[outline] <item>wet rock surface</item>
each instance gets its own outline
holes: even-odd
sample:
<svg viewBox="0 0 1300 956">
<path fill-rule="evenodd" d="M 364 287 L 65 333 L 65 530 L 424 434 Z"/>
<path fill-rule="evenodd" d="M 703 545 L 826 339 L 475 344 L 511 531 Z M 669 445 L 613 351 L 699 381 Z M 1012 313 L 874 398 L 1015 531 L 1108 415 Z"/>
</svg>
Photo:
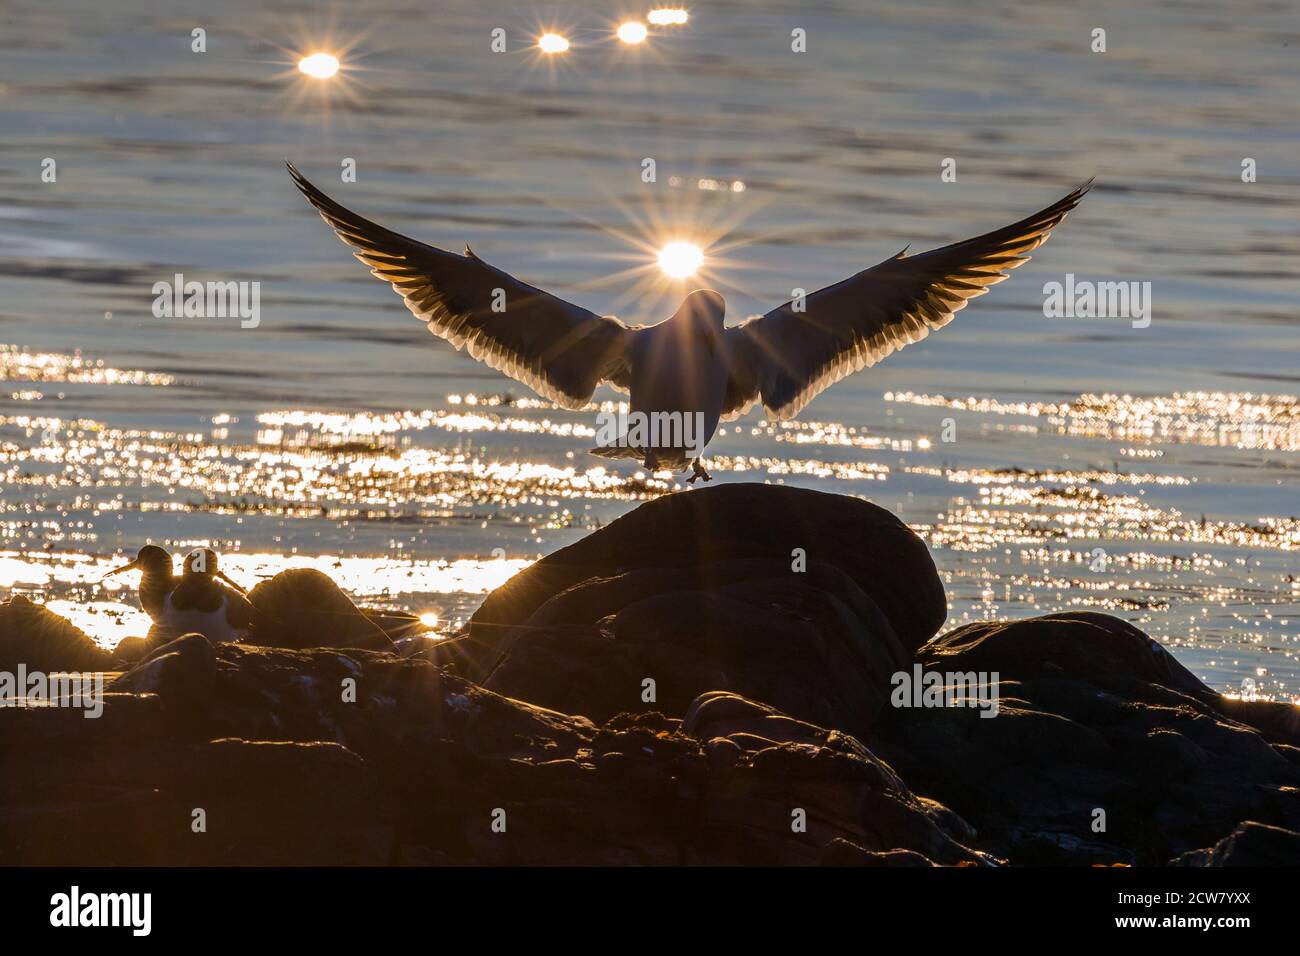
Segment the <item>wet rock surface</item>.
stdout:
<svg viewBox="0 0 1300 956">
<path fill-rule="evenodd" d="M 366 616 L 327 580 L 309 575 L 259 599 L 295 624 L 263 645 L 211 644 L 199 634 L 110 655 L 50 612 L 16 598 L 0 607 L 0 651 L 28 667 L 129 668 L 109 682 L 101 717 L 88 720 L 78 708 L 0 708 L 0 864 L 740 864 L 886 866 L 1119 863 L 1192 866 L 1300 864 L 1300 725 L 1292 705 L 1223 699 L 1142 632 L 1107 614 L 1075 613 L 962 627 L 930 639 L 943 617 L 943 592 L 922 544 L 892 516 L 865 503 L 779 487 L 732 485 L 661 498 L 525 571 L 490 596 L 464 636 L 436 644 Z M 894 683 L 917 666 L 972 689 L 997 690 L 995 718 L 969 705 L 898 708 Z M 792 565 L 794 548 L 806 548 L 806 568 Z"/>
</svg>

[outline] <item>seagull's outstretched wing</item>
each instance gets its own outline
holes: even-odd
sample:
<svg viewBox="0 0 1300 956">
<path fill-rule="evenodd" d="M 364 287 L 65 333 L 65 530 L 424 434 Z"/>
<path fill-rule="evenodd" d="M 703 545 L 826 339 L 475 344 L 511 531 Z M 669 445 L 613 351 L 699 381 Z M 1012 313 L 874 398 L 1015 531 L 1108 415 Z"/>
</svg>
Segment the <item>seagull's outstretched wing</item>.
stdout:
<svg viewBox="0 0 1300 956">
<path fill-rule="evenodd" d="M 1039 246 L 1091 188 L 1091 180 L 1051 206 L 1019 222 L 988 234 L 910 257 L 904 252 L 841 282 L 806 296 L 804 312 L 795 312 L 792 302 L 725 331 L 731 357 L 731 372 L 723 416 L 734 417 L 761 401 L 769 416 L 779 420 L 794 418 L 818 393 L 848 375 L 879 362 L 896 350 L 925 337 L 931 330 L 943 327 L 973 298 L 988 292 L 988 287 L 1007 278 L 1007 271 L 1029 260 L 1027 253 Z"/>
<path fill-rule="evenodd" d="M 447 252 L 395 233 L 348 210 L 313 186 L 292 164 L 286 164 L 297 186 L 341 239 L 357 250 L 354 254 L 378 278 L 390 283 L 413 314 L 428 324 L 430 331 L 482 362 L 529 386 L 544 398 L 574 410 L 588 404 L 597 385 L 604 379 L 626 389 L 628 382 L 628 328 L 613 317 L 603 317 L 526 284 L 479 259 L 467 246 L 465 256 Z"/>
</svg>

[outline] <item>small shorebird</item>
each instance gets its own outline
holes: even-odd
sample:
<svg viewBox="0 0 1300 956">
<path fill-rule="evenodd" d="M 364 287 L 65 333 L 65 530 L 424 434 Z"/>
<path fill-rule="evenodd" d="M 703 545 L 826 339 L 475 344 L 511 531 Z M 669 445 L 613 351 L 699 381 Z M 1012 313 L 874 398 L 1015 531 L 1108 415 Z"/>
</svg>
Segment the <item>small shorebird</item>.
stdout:
<svg viewBox="0 0 1300 956">
<path fill-rule="evenodd" d="M 219 643 L 244 640 L 256 614 L 242 588 L 220 571 L 216 553 L 209 549 L 198 549 L 185 557 L 183 574 L 178 577 L 173 572 L 172 556 L 162 547 L 147 545 L 139 550 L 135 560 L 109 572 L 106 576 L 137 569 L 143 571 L 138 591 L 141 606 L 169 638 L 192 632 L 200 632 L 211 641 Z"/>
<path fill-rule="evenodd" d="M 760 402 L 772 420 L 792 419 L 825 388 L 943 327 L 968 303 L 1025 261 L 1091 188 L 1091 180 L 1046 208 L 1003 229 L 910 257 L 906 250 L 851 277 L 730 328 L 724 327 L 725 301 L 712 290 L 691 291 L 672 318 L 655 326 L 630 328 L 615 318 L 596 314 L 526 284 L 480 259 L 467 246 L 463 257 L 408 238 L 364 218 L 331 199 L 287 163 L 294 182 L 327 223 L 376 277 L 388 282 L 429 330 L 475 358 L 531 387 L 541 396 L 569 410 L 585 407 L 602 381 L 629 393 L 630 415 L 699 423 L 690 443 L 615 441 L 591 451 L 604 457 L 634 457 L 650 468 L 691 466 L 692 478 L 710 479 L 699 457 L 721 421 L 739 416 Z"/>
</svg>

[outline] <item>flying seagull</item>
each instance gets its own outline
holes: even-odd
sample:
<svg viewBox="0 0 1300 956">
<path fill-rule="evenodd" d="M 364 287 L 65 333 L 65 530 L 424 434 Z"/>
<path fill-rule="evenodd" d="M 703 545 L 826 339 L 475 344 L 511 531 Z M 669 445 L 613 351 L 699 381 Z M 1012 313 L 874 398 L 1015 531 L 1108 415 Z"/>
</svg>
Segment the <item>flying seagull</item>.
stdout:
<svg viewBox="0 0 1300 956">
<path fill-rule="evenodd" d="M 254 620 L 255 612 L 243 589 L 218 569 L 216 552 L 199 548 L 185 557 L 183 574 L 178 578 L 173 572 L 172 556 L 162 547 L 147 545 L 140 549 L 134 561 L 108 572 L 105 576 L 136 569 L 143 571 L 139 586 L 140 604 L 168 639 L 192 632 L 203 633 L 211 642 L 232 642 L 244 640 Z"/>
<path fill-rule="evenodd" d="M 585 407 L 602 381 L 629 394 L 629 419 L 637 415 L 698 422 L 697 429 L 649 431 L 652 441 L 617 440 L 591 451 L 604 457 L 637 459 L 650 469 L 692 467 L 692 478 L 710 479 L 699 458 L 721 420 L 733 419 L 761 402 L 771 420 L 791 420 L 822 390 L 944 326 L 967 304 L 1024 262 L 1092 187 L 1091 180 L 1041 211 L 997 231 L 913 256 L 904 251 L 851 277 L 729 328 L 724 326 L 725 299 L 713 290 L 691 291 L 671 319 L 656 325 L 629 328 L 615 317 L 599 315 L 528 285 L 477 257 L 468 246 L 460 256 L 400 235 L 352 212 L 317 189 L 290 163 L 287 167 L 296 184 L 328 224 L 378 279 L 386 280 L 430 331 L 487 365 L 529 386 L 544 398 L 570 410 Z"/>
</svg>

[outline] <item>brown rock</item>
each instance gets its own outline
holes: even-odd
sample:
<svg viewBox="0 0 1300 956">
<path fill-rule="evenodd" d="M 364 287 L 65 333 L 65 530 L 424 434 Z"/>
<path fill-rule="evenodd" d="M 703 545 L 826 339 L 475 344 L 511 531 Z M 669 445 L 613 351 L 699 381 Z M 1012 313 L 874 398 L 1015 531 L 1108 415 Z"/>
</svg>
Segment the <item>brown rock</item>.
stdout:
<svg viewBox="0 0 1300 956">
<path fill-rule="evenodd" d="M 518 631 L 497 666 L 481 683 L 496 692 L 602 722 L 622 711 L 659 711 L 679 717 L 701 693 L 723 688 L 766 702 L 802 720 L 864 734 L 888 697 L 890 675 L 907 664 L 907 657 L 884 616 L 848 575 L 828 564 L 791 574 L 788 562 L 752 559 L 722 562 L 702 568 L 639 568 L 612 577 L 585 579 L 539 607 Z"/>
<path fill-rule="evenodd" d="M 470 679 L 482 679 L 517 635 L 510 627 L 526 622 L 545 602 L 586 580 L 614 577 L 644 568 L 691 568 L 706 588 L 725 585 L 729 579 L 708 569 L 734 560 L 759 559 L 783 567 L 790 576 L 794 549 L 803 549 L 809 568 L 831 566 L 846 574 L 881 611 L 905 651 L 916 648 L 936 632 L 948 613 L 942 585 L 925 545 L 903 522 L 882 508 L 860 500 L 792 487 L 757 484 L 727 484 L 668 495 L 648 502 L 578 542 L 542 559 L 490 594 L 472 619 L 468 637 L 447 647 L 448 658 Z"/>
<path fill-rule="evenodd" d="M 1247 821 L 1235 828 L 1232 833 L 1220 840 L 1212 847 L 1187 853 L 1172 861 L 1172 865 L 1214 867 L 1294 867 L 1300 864 L 1300 832 L 1293 830 Z"/>
<path fill-rule="evenodd" d="M 270 580 L 258 583 L 247 596 L 260 615 L 256 634 L 250 641 L 261 645 L 291 648 L 330 647 L 392 651 L 393 643 L 384 630 L 361 609 L 326 575 L 314 569 L 291 569 L 279 573 Z"/>
<path fill-rule="evenodd" d="M 499 696 L 423 661 L 358 650 L 292 650 L 234 645 L 211 646 L 197 634 L 161 651 L 110 686 L 101 720 L 50 709 L 15 711 L 14 733 L 0 736 L 0 862 L 26 864 L 138 865 L 501 864 L 539 865 L 816 864 L 830 841 L 845 840 L 876 854 L 902 849 L 938 862 L 979 862 L 985 858 L 968 848 L 969 831 L 952 813 L 911 793 L 898 777 L 846 734 L 800 722 L 755 702 L 715 696 L 690 708 L 694 726 L 717 735 L 708 742 L 683 731 L 681 722 L 660 714 L 619 715 L 600 725 Z M 192 694 L 203 703 L 179 721 L 173 708 Z M 795 809 L 804 811 L 807 828 L 791 828 Z M 344 679 L 356 682 L 350 700 L 338 693 Z M 206 832 L 194 832 L 195 810 L 201 810 Z M 507 832 L 492 829 L 499 816 Z"/>
<path fill-rule="evenodd" d="M 977 709 L 955 707 L 885 708 L 866 743 L 900 772 L 913 789 L 935 796 L 979 829 L 981 847 L 1018 863 L 1125 863 L 1153 865 L 1210 843 L 1244 818 L 1293 829 L 1300 827 L 1300 766 L 1289 757 L 1290 744 L 1270 742 L 1269 735 L 1241 721 L 1255 712 L 1268 718 L 1268 734 L 1285 734 L 1286 724 L 1270 709 L 1230 708 L 1153 640 L 1124 621 L 1101 613 L 1070 613 L 1021 621 L 971 624 L 934 639 L 917 654 L 926 671 L 998 674 L 998 714 L 986 719 Z M 1098 810 L 1105 812 L 1105 830 L 1094 830 Z"/>
<path fill-rule="evenodd" d="M 15 595 L 0 604 L 0 670 L 15 672 L 21 663 L 30 671 L 100 671 L 112 669 L 113 654 L 95 643 L 89 636 L 66 619 L 21 595 Z"/>
</svg>

